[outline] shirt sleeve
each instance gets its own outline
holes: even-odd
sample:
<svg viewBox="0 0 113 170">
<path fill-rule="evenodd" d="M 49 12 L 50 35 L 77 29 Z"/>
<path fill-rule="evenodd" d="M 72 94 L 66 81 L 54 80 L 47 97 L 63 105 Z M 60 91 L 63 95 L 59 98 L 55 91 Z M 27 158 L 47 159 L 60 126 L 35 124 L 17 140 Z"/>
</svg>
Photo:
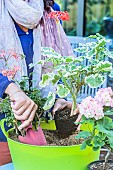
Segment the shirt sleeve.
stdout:
<svg viewBox="0 0 113 170">
<path fill-rule="evenodd" d="M 7 77 L 2 75 L 0 72 L 0 98 L 3 98 L 3 94 L 4 96 L 5 91 L 9 84 L 13 82 L 14 81 L 9 81 Z"/>
</svg>

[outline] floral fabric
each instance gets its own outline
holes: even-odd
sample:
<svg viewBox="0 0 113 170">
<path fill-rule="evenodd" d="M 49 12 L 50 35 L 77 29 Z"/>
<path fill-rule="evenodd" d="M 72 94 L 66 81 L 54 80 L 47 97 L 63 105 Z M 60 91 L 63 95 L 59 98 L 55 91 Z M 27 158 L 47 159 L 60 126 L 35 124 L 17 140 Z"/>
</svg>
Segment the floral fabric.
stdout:
<svg viewBox="0 0 113 170">
<path fill-rule="evenodd" d="M 41 18 L 43 14 L 43 0 L 30 0 L 28 3 L 28 0 L 22 1 L 24 0 L 1 0 L 0 3 L 0 52 L 5 51 L 13 51 L 17 53 L 18 54 L 23 54 L 23 50 L 15 27 L 14 21 L 24 26 L 29 29 L 33 29 L 33 34 L 34 42 L 33 49 L 34 51 L 33 62 L 39 61 L 41 59 L 40 46 L 40 28 L 39 23 Z M 21 78 L 23 75 L 27 75 L 27 69 L 25 59 L 21 61 L 14 62 L 13 59 L 10 59 L 10 61 L 9 65 L 14 66 L 21 66 L 21 72 L 18 72 L 16 78 L 21 79 Z M 41 66 L 39 65 L 37 65 L 34 69 L 35 74 L 33 76 L 33 80 L 37 80 L 34 82 L 34 86 L 38 86 L 41 76 Z M 0 62 L 0 68 L 4 67 L 3 66 L 3 62 Z"/>
</svg>

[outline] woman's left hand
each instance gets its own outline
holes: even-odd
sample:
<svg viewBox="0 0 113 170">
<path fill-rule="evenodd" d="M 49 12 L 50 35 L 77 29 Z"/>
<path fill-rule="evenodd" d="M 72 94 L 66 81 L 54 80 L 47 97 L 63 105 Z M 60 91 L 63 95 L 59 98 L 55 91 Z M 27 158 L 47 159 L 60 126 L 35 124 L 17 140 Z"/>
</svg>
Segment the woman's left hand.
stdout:
<svg viewBox="0 0 113 170">
<path fill-rule="evenodd" d="M 66 107 L 70 109 L 71 111 L 72 103 L 72 102 L 67 101 L 64 99 L 57 99 L 57 100 L 54 105 L 52 112 L 53 114 L 53 118 L 55 113 L 55 112 L 59 110 L 62 110 Z"/>
<path fill-rule="evenodd" d="M 72 106 L 72 102 L 68 101 L 67 101 L 64 99 L 57 99 L 57 101 L 56 101 L 52 111 L 53 115 L 53 119 L 54 117 L 54 115 L 56 111 L 61 110 L 62 110 L 66 107 L 71 110 Z M 82 116 L 79 112 L 78 106 L 74 111 L 72 115 L 69 116 L 78 115 L 77 119 L 76 120 L 77 123 L 81 121 Z M 80 130 L 80 126 L 82 125 L 78 125 L 77 131 L 78 130 Z"/>
</svg>

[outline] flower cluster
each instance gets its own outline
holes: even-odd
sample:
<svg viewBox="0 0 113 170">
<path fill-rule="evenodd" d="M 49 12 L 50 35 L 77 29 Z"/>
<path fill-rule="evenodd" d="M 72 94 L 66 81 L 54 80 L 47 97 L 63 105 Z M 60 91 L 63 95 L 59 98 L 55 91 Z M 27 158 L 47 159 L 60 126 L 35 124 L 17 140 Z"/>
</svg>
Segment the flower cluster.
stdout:
<svg viewBox="0 0 113 170">
<path fill-rule="evenodd" d="M 90 96 L 86 98 L 82 101 L 82 103 L 77 107 L 79 107 L 79 111 L 81 115 L 83 115 L 87 118 L 96 118 L 94 119 L 98 120 L 104 117 L 103 108 L 101 104 L 93 98 Z"/>
<path fill-rule="evenodd" d="M 19 72 L 20 68 L 21 67 L 15 66 L 11 69 L 2 69 L 2 73 L 3 75 L 8 77 L 9 80 L 13 79 L 15 76 L 18 70 Z"/>
<path fill-rule="evenodd" d="M 21 59 L 22 56 L 18 54 L 13 50 L 11 50 L 7 52 L 5 50 L 1 50 L 0 53 L 0 59 L 7 61 L 8 60 L 11 58 L 14 58 L 16 60 Z"/>
<path fill-rule="evenodd" d="M 113 107 L 113 98 L 112 100 L 113 95 L 113 91 L 112 91 L 111 87 L 107 87 L 109 88 L 103 88 L 99 89 L 97 93 L 96 94 L 95 99 L 103 106 L 109 106 Z"/>
<path fill-rule="evenodd" d="M 112 87 L 107 87 L 109 88 L 102 88 L 97 91 L 99 92 L 97 92 L 95 97 L 93 98 L 90 96 L 84 99 L 80 105 L 78 106 L 79 108 L 80 114 L 85 116 L 87 118 L 96 118 L 94 119 L 98 120 L 104 117 L 104 113 L 103 111 L 105 106 L 108 106 L 113 107 L 113 102 L 112 95 L 113 97 L 113 92 L 111 88 Z"/>
<path fill-rule="evenodd" d="M 52 18 L 56 20 L 57 21 L 61 20 L 65 20 L 69 21 L 70 19 L 69 15 L 67 11 L 62 12 L 58 11 L 53 11 L 55 12 L 52 12 L 48 14 L 48 18 Z"/>
<path fill-rule="evenodd" d="M 1 50 L 0 53 L 0 58 L 1 62 L 0 71 L 4 76 L 8 77 L 9 81 L 10 80 L 15 78 L 16 74 L 20 69 L 21 71 L 21 68 L 18 63 L 18 61 L 23 59 L 25 56 L 23 55 L 19 55 L 21 54 L 16 53 L 14 49 L 9 49 L 11 50 Z"/>
</svg>

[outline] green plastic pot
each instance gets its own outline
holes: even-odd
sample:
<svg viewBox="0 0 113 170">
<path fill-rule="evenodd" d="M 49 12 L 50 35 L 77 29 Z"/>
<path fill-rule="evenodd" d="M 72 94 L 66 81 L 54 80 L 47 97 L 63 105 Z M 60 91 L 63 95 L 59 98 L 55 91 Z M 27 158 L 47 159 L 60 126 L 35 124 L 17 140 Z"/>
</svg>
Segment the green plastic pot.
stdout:
<svg viewBox="0 0 113 170">
<path fill-rule="evenodd" d="M 1 123 L 1 127 L 3 131 L 7 138 L 8 143 L 14 166 L 14 170 L 87 170 L 87 165 L 91 162 L 99 159 L 99 157 L 100 151 L 93 152 L 91 148 L 87 148 L 86 150 L 81 151 L 80 149 L 80 145 L 66 146 L 36 146 L 19 143 L 12 140 L 8 137 L 8 133 L 11 129 L 7 132 L 5 131 L 4 124 L 4 120 L 2 120 Z"/>
</svg>

